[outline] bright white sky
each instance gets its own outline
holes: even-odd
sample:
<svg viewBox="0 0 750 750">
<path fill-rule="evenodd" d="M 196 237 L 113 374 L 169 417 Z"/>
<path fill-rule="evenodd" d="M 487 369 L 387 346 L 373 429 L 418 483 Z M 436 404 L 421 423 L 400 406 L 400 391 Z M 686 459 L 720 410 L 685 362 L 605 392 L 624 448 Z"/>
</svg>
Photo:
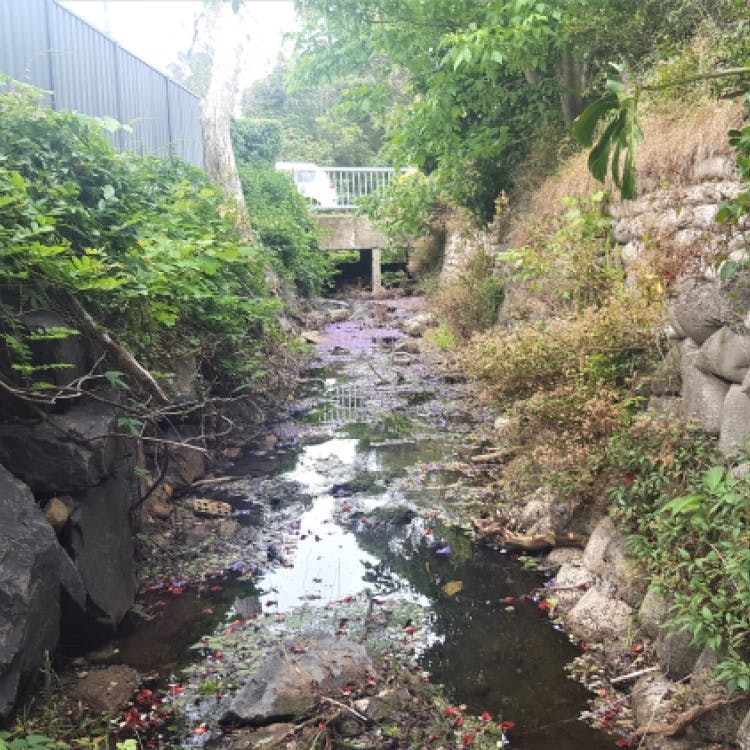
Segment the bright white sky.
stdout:
<svg viewBox="0 0 750 750">
<path fill-rule="evenodd" d="M 203 8 L 202 0 L 58 0 L 66 7 L 102 31 L 107 32 L 126 49 L 165 73 L 169 64 L 177 61 L 177 52 L 189 50 L 193 40 L 195 15 Z M 247 53 L 242 57 L 249 62 L 243 73 L 243 84 L 261 77 L 271 70 L 282 47 L 282 33 L 295 30 L 295 17 L 292 0 L 248 0 L 247 5 L 249 43 Z"/>
</svg>

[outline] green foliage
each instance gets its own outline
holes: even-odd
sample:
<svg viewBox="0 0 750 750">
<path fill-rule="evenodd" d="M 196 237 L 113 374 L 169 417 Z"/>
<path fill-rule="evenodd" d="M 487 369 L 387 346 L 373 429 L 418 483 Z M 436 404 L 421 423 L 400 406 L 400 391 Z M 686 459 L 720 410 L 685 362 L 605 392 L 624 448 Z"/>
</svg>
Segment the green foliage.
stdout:
<svg viewBox="0 0 750 750">
<path fill-rule="evenodd" d="M 750 606 L 750 477 L 735 478 L 724 466 L 713 464 L 717 457 L 714 441 L 689 424 L 644 418 L 610 440 L 606 463 L 611 485 L 609 493 L 615 504 L 616 517 L 630 533 L 630 546 L 638 561 L 647 571 L 654 587 L 671 600 L 671 629 L 688 631 L 697 645 L 709 647 L 726 655 L 719 665 L 716 676 L 727 683 L 729 691 L 750 688 L 749 646 L 747 638 Z"/>
<path fill-rule="evenodd" d="M 55 748 L 64 748 L 68 747 L 66 744 L 41 734 L 27 734 L 22 736 L 14 737 L 8 732 L 0 732 L 0 750 L 52 750 Z"/>
<path fill-rule="evenodd" d="M 496 195 L 510 188 L 527 149 L 539 129 L 559 128 L 580 113 L 590 91 L 603 83 L 607 64 L 614 59 L 634 67 L 656 54 L 659 45 L 682 42 L 717 5 L 704 0 L 605 0 L 595 5 L 574 0 L 551 3 L 534 0 L 431 0 L 296 0 L 305 24 L 298 43 L 298 68 L 308 81 L 327 81 L 365 71 L 372 77 L 345 94 L 347 101 L 374 112 L 386 128 L 384 155 L 393 164 L 416 166 L 427 174 L 434 174 L 443 192 L 454 202 L 467 207 L 484 220 L 492 217 Z"/>
<path fill-rule="evenodd" d="M 260 244 L 250 245 L 240 232 L 234 210 L 204 172 L 174 159 L 140 158 L 115 152 L 94 120 L 69 113 L 56 113 L 36 105 L 36 92 L 22 89 L 0 95 L 0 319 L 11 364 L 24 367 L 24 333 L 15 316 L 21 310 L 44 307 L 65 312 L 74 296 L 99 323 L 113 331 L 146 366 L 161 370 L 165 351 L 212 352 L 210 378 L 223 373 L 230 384 L 256 378 L 266 337 L 275 335 L 277 303 L 269 291 L 265 277 L 268 253 Z"/>
<path fill-rule="evenodd" d="M 736 129 L 729 132 L 729 142 L 737 150 L 737 166 L 741 177 L 748 182 L 743 191 L 734 199 L 724 202 L 717 213 L 716 218 L 717 222 L 737 224 L 750 213 L 750 124 L 741 129 Z M 750 94 L 746 101 L 750 106 Z"/>
<path fill-rule="evenodd" d="M 395 175 L 387 189 L 382 193 L 374 193 L 363 198 L 360 203 L 359 212 L 369 215 L 373 222 L 386 233 L 392 246 L 400 246 L 420 237 L 429 235 L 436 220 L 440 194 L 436 179 L 413 169 Z"/>
<path fill-rule="evenodd" d="M 444 285 L 438 292 L 434 300 L 439 317 L 445 322 L 456 337 L 466 340 L 474 333 L 489 330 L 497 321 L 498 313 L 504 297 L 504 286 L 494 275 L 494 258 L 483 252 L 477 252 L 470 258 L 455 279 Z"/>
<path fill-rule="evenodd" d="M 257 163 L 240 165 L 240 176 L 246 201 L 253 221 L 254 236 L 258 239 L 269 254 L 271 262 L 280 276 L 294 283 L 301 294 L 308 295 L 318 294 L 329 285 L 334 269 L 332 258 L 319 248 L 317 233 L 304 200 L 288 175 Z"/>
<path fill-rule="evenodd" d="M 504 265 L 506 277 L 517 285 L 524 284 L 528 289 L 528 293 L 544 297 L 549 308 L 560 307 L 581 311 L 587 307 L 599 305 L 606 301 L 610 294 L 621 287 L 624 271 L 615 251 L 611 230 L 611 219 L 603 210 L 608 198 L 607 192 L 597 192 L 587 201 L 565 200 L 566 209 L 558 227 L 547 227 L 546 233 L 540 233 L 528 245 L 501 252 L 498 257 Z"/>
<path fill-rule="evenodd" d="M 559 318 L 539 324 L 529 324 L 517 330 L 491 333 L 476 339 L 465 358 L 467 369 L 475 376 L 486 382 L 499 401 L 528 396 L 541 388 L 550 388 L 567 383 L 606 383 L 621 388 L 632 375 L 654 357 L 654 326 L 658 319 L 658 309 L 641 301 L 618 295 L 612 297 L 599 308 L 588 308 L 571 318 Z"/>
<path fill-rule="evenodd" d="M 620 191 L 623 198 L 632 199 L 636 197 L 635 167 L 635 149 L 644 137 L 637 121 L 638 93 L 625 85 L 622 81 L 609 79 L 606 84 L 606 93 L 587 108 L 576 121 L 574 132 L 579 141 L 586 147 L 593 147 L 589 155 L 588 164 L 592 175 L 598 180 L 603 182 L 609 170 L 614 184 Z M 597 141 L 593 146 L 594 137 L 597 127 L 602 120 L 607 123 Z"/>
<path fill-rule="evenodd" d="M 234 119 L 231 124 L 231 137 L 237 163 L 259 163 L 272 166 L 278 158 L 281 147 L 281 126 L 279 122 L 268 119 Z"/>
<path fill-rule="evenodd" d="M 247 117 L 259 118 L 276 123 L 280 130 L 281 139 L 279 158 L 288 161 L 310 162 L 322 165 L 363 166 L 377 163 L 376 154 L 381 144 L 382 130 L 374 121 L 369 107 L 349 102 L 344 95 L 344 89 L 358 89 L 365 80 L 375 82 L 371 75 L 354 77 L 346 73 L 341 79 L 310 87 L 302 81 L 290 82 L 286 64 L 281 64 L 269 76 L 253 84 L 244 99 L 243 110 Z"/>
<path fill-rule="evenodd" d="M 455 347 L 456 343 L 456 338 L 450 327 L 445 322 L 441 322 L 439 325 L 425 332 L 424 337 L 425 341 L 435 346 L 442 351 L 446 351 Z"/>
</svg>

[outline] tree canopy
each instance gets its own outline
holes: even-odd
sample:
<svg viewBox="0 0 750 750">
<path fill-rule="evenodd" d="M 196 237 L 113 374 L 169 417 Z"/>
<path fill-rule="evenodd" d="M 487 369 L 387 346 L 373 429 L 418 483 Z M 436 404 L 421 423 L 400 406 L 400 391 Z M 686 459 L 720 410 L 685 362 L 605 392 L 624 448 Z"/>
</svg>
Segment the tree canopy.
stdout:
<svg viewBox="0 0 750 750">
<path fill-rule="evenodd" d="M 731 0 L 557 0 L 553 2 L 526 0 L 296 0 L 304 24 L 297 43 L 296 80 L 319 85 L 366 73 L 369 79 L 343 89 L 342 100 L 348 111 L 371 115 L 385 127 L 384 156 L 397 165 L 409 165 L 436 174 L 448 197 L 486 219 L 492 215 L 497 194 L 512 187 L 515 171 L 522 162 L 532 142 L 543 134 L 558 140 L 604 82 L 609 64 L 618 63 L 637 69 L 667 48 L 688 38 L 701 21 L 729 11 Z"/>
</svg>

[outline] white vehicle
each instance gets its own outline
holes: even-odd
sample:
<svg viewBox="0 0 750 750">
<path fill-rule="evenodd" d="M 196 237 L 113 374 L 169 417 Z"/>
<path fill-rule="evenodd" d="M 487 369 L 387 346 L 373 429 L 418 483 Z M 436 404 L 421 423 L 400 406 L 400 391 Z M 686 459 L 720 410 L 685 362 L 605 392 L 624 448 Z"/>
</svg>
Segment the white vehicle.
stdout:
<svg viewBox="0 0 750 750">
<path fill-rule="evenodd" d="M 336 208 L 338 203 L 335 184 L 322 167 L 310 163 L 278 162 L 274 165 L 276 170 L 291 173 L 295 185 L 301 194 L 313 204 L 323 208 Z"/>
</svg>

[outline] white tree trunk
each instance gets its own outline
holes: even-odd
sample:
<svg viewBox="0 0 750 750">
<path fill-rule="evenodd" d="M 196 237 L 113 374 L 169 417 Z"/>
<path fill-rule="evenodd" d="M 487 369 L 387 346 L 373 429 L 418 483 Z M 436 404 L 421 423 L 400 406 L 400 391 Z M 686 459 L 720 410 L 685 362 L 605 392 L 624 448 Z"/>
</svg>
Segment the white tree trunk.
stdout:
<svg viewBox="0 0 750 750">
<path fill-rule="evenodd" d="M 208 24 L 211 32 L 212 60 L 209 88 L 202 102 L 201 120 L 203 128 L 205 162 L 208 175 L 236 199 L 242 213 L 246 214 L 246 208 L 231 142 L 230 125 L 236 99 L 238 78 L 240 70 L 243 37 L 239 15 L 234 13 L 229 2 L 218 2 L 209 7 Z"/>
</svg>

